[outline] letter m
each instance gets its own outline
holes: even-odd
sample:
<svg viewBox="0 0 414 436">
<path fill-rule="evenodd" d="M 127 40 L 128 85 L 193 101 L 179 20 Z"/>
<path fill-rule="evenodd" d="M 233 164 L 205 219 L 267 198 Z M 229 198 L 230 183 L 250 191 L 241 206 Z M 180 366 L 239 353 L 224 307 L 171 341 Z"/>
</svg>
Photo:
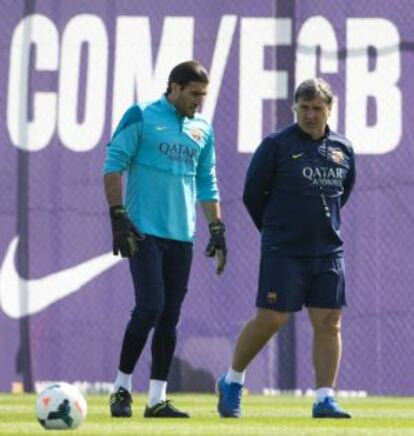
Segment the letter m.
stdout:
<svg viewBox="0 0 414 436">
<path fill-rule="evenodd" d="M 194 22 L 193 17 L 165 17 L 157 55 L 153 57 L 153 51 L 154 46 L 151 39 L 150 22 L 148 17 L 132 17 L 122 16 L 117 18 L 113 93 L 112 132 L 126 109 L 138 100 L 145 101 L 157 98 L 166 90 L 168 74 L 175 65 L 181 62 L 192 59 L 193 55 L 193 44 Z"/>
</svg>

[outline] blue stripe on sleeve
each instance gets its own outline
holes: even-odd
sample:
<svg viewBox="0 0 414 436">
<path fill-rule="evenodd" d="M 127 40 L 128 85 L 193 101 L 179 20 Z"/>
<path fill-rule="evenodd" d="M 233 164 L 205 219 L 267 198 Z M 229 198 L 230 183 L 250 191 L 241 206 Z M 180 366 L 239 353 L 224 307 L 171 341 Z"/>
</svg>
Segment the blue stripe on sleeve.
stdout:
<svg viewBox="0 0 414 436">
<path fill-rule="evenodd" d="M 112 172 L 123 172 L 128 168 L 137 149 L 143 118 L 141 109 L 137 106 L 133 106 L 125 112 L 113 135 L 111 140 L 106 149 L 106 157 L 103 170 L 105 174 Z"/>
<path fill-rule="evenodd" d="M 112 139 L 113 139 L 121 132 L 127 128 L 134 123 L 141 122 L 143 121 L 143 117 L 141 109 L 136 105 L 134 105 L 126 111 L 116 129 L 113 135 Z"/>
</svg>

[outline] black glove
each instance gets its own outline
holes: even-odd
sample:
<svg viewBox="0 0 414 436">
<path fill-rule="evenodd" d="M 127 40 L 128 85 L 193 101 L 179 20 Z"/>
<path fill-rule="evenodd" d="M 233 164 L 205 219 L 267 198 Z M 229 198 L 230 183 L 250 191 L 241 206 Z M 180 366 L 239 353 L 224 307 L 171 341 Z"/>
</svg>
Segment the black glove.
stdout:
<svg viewBox="0 0 414 436">
<path fill-rule="evenodd" d="M 110 207 L 110 214 L 112 226 L 113 240 L 113 254 L 118 255 L 119 251 L 122 257 L 134 257 L 138 252 L 138 246 L 139 242 L 146 238 L 145 236 L 140 234 L 128 217 L 126 210 L 122 205 L 118 205 Z"/>
<path fill-rule="evenodd" d="M 225 237 L 225 224 L 218 220 L 209 224 L 210 238 L 209 242 L 205 251 L 205 255 L 209 257 L 217 256 L 217 274 L 221 274 L 224 270 L 226 264 L 227 252 Z"/>
</svg>

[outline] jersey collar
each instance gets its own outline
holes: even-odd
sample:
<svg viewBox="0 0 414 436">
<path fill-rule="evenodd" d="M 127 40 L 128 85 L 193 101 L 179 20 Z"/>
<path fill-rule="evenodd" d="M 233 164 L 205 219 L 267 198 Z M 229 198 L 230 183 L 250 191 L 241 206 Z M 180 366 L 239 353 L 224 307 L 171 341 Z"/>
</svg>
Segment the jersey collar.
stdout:
<svg viewBox="0 0 414 436">
<path fill-rule="evenodd" d="M 331 134 L 331 131 L 328 125 L 326 125 L 325 131 L 324 135 L 320 138 L 316 139 L 314 139 L 308 134 L 301 129 L 297 123 L 295 124 L 299 136 L 310 141 L 319 142 L 325 139 L 328 139 Z"/>
<path fill-rule="evenodd" d="M 161 97 L 160 101 L 163 107 L 168 111 L 176 114 L 178 118 L 184 118 L 183 116 L 178 113 L 175 106 L 171 103 L 169 101 L 165 94 Z"/>
<path fill-rule="evenodd" d="M 168 110 L 172 112 L 176 112 L 176 109 L 174 105 L 169 102 L 167 97 L 164 93 L 160 99 L 161 104 Z"/>
</svg>

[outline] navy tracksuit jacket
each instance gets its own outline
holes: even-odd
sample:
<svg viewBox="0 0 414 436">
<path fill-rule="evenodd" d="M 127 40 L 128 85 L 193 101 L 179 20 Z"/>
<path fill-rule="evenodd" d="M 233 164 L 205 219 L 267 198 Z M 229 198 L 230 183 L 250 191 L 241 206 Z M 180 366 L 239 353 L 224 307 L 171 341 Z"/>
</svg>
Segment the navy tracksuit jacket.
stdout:
<svg viewBox="0 0 414 436">
<path fill-rule="evenodd" d="M 252 157 L 247 173 L 244 187 L 243 200 L 248 211 L 256 226 L 262 232 L 262 249 L 270 249 L 276 254 L 296 256 L 323 256 L 342 252 L 343 242 L 340 236 L 340 210 L 348 199 L 355 181 L 355 168 L 354 155 L 351 143 L 344 137 L 332 131 L 327 127 L 324 137 L 316 141 L 294 124 L 265 138 Z"/>
</svg>

